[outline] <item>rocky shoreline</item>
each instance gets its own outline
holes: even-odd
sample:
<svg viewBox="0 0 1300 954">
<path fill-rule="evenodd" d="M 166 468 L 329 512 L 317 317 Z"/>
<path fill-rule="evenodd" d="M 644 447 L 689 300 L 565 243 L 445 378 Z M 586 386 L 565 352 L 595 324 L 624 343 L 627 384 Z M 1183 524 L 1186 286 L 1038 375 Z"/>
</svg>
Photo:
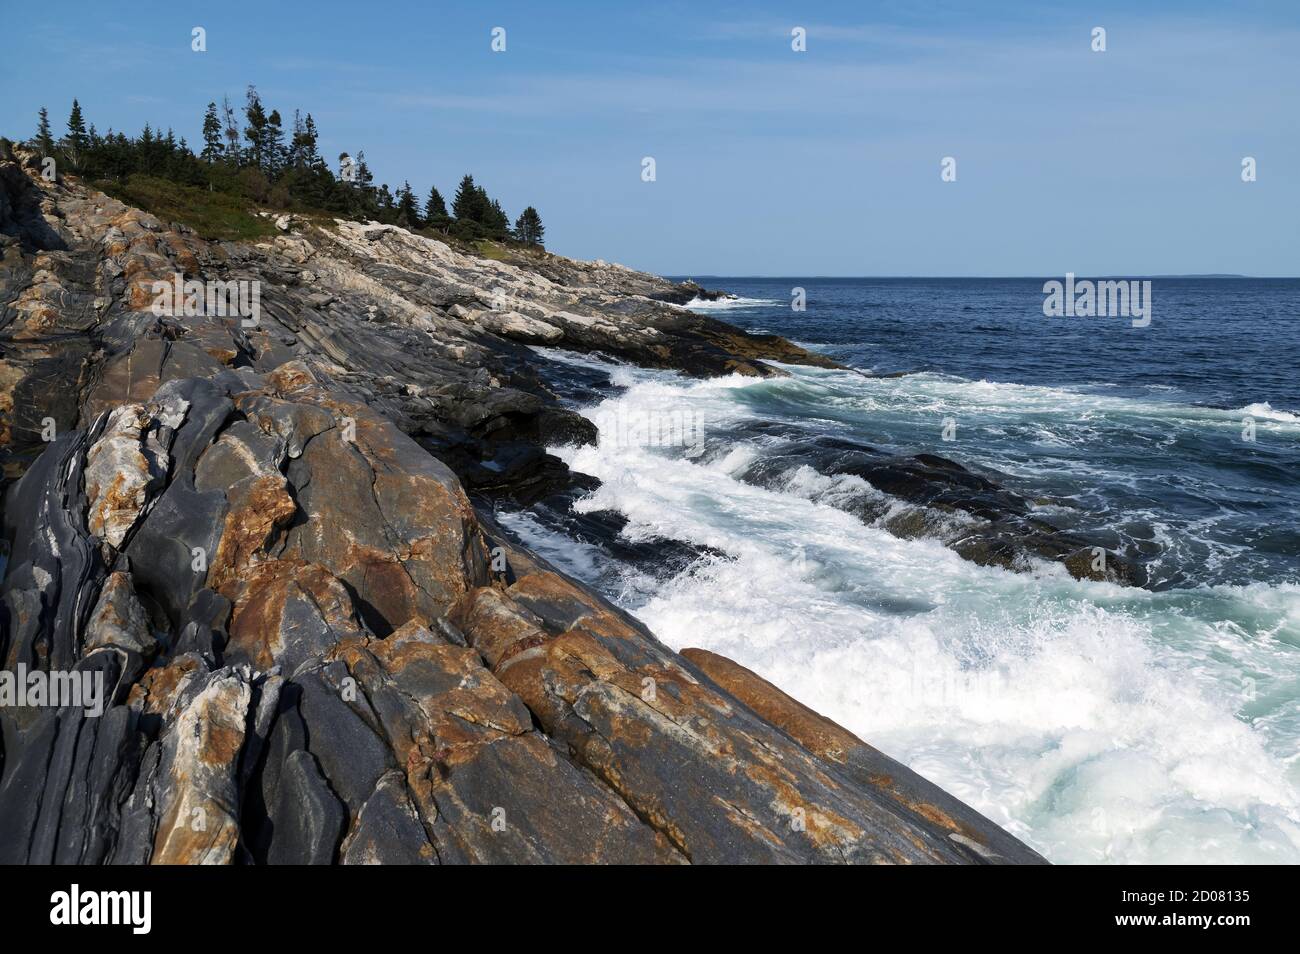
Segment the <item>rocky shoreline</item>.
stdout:
<svg viewBox="0 0 1300 954">
<path fill-rule="evenodd" d="M 3 668 L 95 674 L 108 687 L 109 705 L 97 719 L 74 707 L 0 707 L 0 863 L 234 863 L 689 862 L 1042 863 L 1043 858 L 978 813 L 737 664 L 704 651 L 671 652 L 635 619 L 518 545 L 496 526 L 484 502 L 559 500 L 584 486 L 546 447 L 594 439 L 594 425 L 561 402 L 539 373 L 538 344 L 698 375 L 781 375 L 775 363 L 834 365 L 776 336 L 753 335 L 674 305 L 714 293 L 610 265 L 514 251 L 503 261 L 472 256 L 390 225 L 281 219 L 277 238 L 252 245 L 211 242 L 72 181 L 42 181 L 34 155 L 0 142 L 0 455 L 6 487 L 2 523 L 8 550 L 0 609 Z M 155 282 L 257 282 L 257 320 L 156 308 Z"/>
</svg>

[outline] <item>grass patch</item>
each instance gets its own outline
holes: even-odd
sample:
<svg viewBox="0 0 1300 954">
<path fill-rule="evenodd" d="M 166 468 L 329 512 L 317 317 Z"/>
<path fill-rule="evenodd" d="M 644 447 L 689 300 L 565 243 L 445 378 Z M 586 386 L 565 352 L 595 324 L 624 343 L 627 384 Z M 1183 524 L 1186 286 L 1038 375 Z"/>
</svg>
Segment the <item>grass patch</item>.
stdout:
<svg viewBox="0 0 1300 954">
<path fill-rule="evenodd" d="M 271 220 L 257 215 L 249 210 L 246 200 L 235 194 L 214 191 L 147 176 L 133 175 L 124 182 L 96 181 L 94 186 L 119 201 L 142 209 L 165 221 L 176 222 L 189 226 L 204 239 L 213 240 L 248 241 L 275 234 L 276 230 Z"/>
<path fill-rule="evenodd" d="M 509 256 L 506 249 L 494 242 L 489 240 L 479 240 L 475 243 L 477 253 L 480 257 L 497 261 L 509 261 Z"/>
<path fill-rule="evenodd" d="M 502 241 L 486 239 L 481 239 L 470 244 L 466 242 L 463 250 L 483 258 L 512 264 L 527 268 L 535 268 L 545 263 L 551 254 L 540 247 L 527 245 L 513 240 Z"/>
</svg>

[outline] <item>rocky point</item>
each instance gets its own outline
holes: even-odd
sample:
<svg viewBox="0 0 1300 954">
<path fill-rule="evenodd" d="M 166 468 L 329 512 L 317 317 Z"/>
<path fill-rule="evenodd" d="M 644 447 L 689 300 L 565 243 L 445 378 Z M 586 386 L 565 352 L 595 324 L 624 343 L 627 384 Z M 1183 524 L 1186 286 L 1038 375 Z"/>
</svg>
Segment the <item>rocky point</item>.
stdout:
<svg viewBox="0 0 1300 954">
<path fill-rule="evenodd" d="M 12 863 L 236 863 L 695 862 L 1042 863 L 1038 855 L 980 814 L 734 662 L 704 651 L 671 652 L 635 619 L 520 546 L 497 527 L 482 502 L 501 495 L 523 504 L 583 486 L 546 447 L 594 439 L 594 425 L 559 401 L 538 373 L 545 345 L 695 374 L 779 375 L 779 363 L 831 363 L 780 338 L 751 334 L 676 306 L 708 292 L 615 266 L 519 252 L 491 261 L 393 226 L 280 217 L 277 237 L 254 244 L 214 243 L 71 180 L 44 181 L 33 154 L 0 142 L 0 455 L 5 483 L 0 654 L 4 668 L 100 674 L 110 693 L 98 719 L 70 707 L 0 708 L 0 861 Z M 258 315 L 159 306 L 155 284 L 258 282 Z M 842 468 L 874 466 L 869 453 L 833 448 Z M 945 466 L 921 460 L 919 486 L 937 488 Z"/>
</svg>

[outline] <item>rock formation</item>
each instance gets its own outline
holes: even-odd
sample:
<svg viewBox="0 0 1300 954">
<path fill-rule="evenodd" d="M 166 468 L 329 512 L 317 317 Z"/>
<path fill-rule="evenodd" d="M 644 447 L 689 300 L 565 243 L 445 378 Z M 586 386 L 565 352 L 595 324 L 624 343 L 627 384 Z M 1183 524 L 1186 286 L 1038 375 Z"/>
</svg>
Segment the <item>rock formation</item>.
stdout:
<svg viewBox="0 0 1300 954">
<path fill-rule="evenodd" d="M 536 344 L 597 352 L 694 374 L 779 374 L 767 361 L 829 364 L 803 349 L 673 307 L 703 291 L 616 267 L 534 255 L 500 263 L 385 225 L 287 220 L 273 239 L 251 246 L 206 241 L 72 181 L 44 182 L 31 155 L 0 142 L 0 454 L 5 476 L 0 654 L 5 669 L 85 673 L 102 680 L 111 702 L 97 719 L 74 707 L 0 707 L 0 863 L 884 862 L 1042 862 L 1040 857 L 987 819 L 738 665 L 706 652 L 672 653 L 637 621 L 512 542 L 473 501 L 501 493 L 525 504 L 575 481 L 545 446 L 592 439 L 592 424 L 560 403 L 538 377 Z M 260 313 L 214 314 L 208 302 L 160 301 L 155 282 L 173 284 L 258 282 Z"/>
</svg>

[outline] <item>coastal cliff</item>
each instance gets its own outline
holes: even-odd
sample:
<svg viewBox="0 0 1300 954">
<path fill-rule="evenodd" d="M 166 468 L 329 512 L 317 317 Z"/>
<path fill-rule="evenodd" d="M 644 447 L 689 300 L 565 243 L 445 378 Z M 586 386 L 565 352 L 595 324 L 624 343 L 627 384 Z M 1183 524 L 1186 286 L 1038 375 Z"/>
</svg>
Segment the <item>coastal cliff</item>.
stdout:
<svg viewBox="0 0 1300 954">
<path fill-rule="evenodd" d="M 538 372 L 538 346 L 601 354 L 694 375 L 780 375 L 773 363 L 833 364 L 776 336 L 754 335 L 674 306 L 706 292 L 624 268 L 531 252 L 484 259 L 391 225 L 280 217 L 277 237 L 250 244 L 212 242 L 70 180 L 43 181 L 34 154 L 0 144 L 0 454 L 6 480 L 1 654 L 5 670 L 102 673 L 110 704 L 94 719 L 71 707 L 0 707 L 0 861 L 12 863 L 261 863 L 664 862 L 1043 863 L 1040 856 L 970 808 L 735 663 L 705 651 L 672 652 L 639 622 L 508 538 L 478 502 L 500 496 L 524 504 L 572 486 L 575 478 L 545 447 L 594 440 L 594 425 L 557 399 Z M 185 281 L 256 288 L 257 314 L 220 315 L 183 307 Z M 183 292 L 160 309 L 162 284 Z"/>
</svg>

